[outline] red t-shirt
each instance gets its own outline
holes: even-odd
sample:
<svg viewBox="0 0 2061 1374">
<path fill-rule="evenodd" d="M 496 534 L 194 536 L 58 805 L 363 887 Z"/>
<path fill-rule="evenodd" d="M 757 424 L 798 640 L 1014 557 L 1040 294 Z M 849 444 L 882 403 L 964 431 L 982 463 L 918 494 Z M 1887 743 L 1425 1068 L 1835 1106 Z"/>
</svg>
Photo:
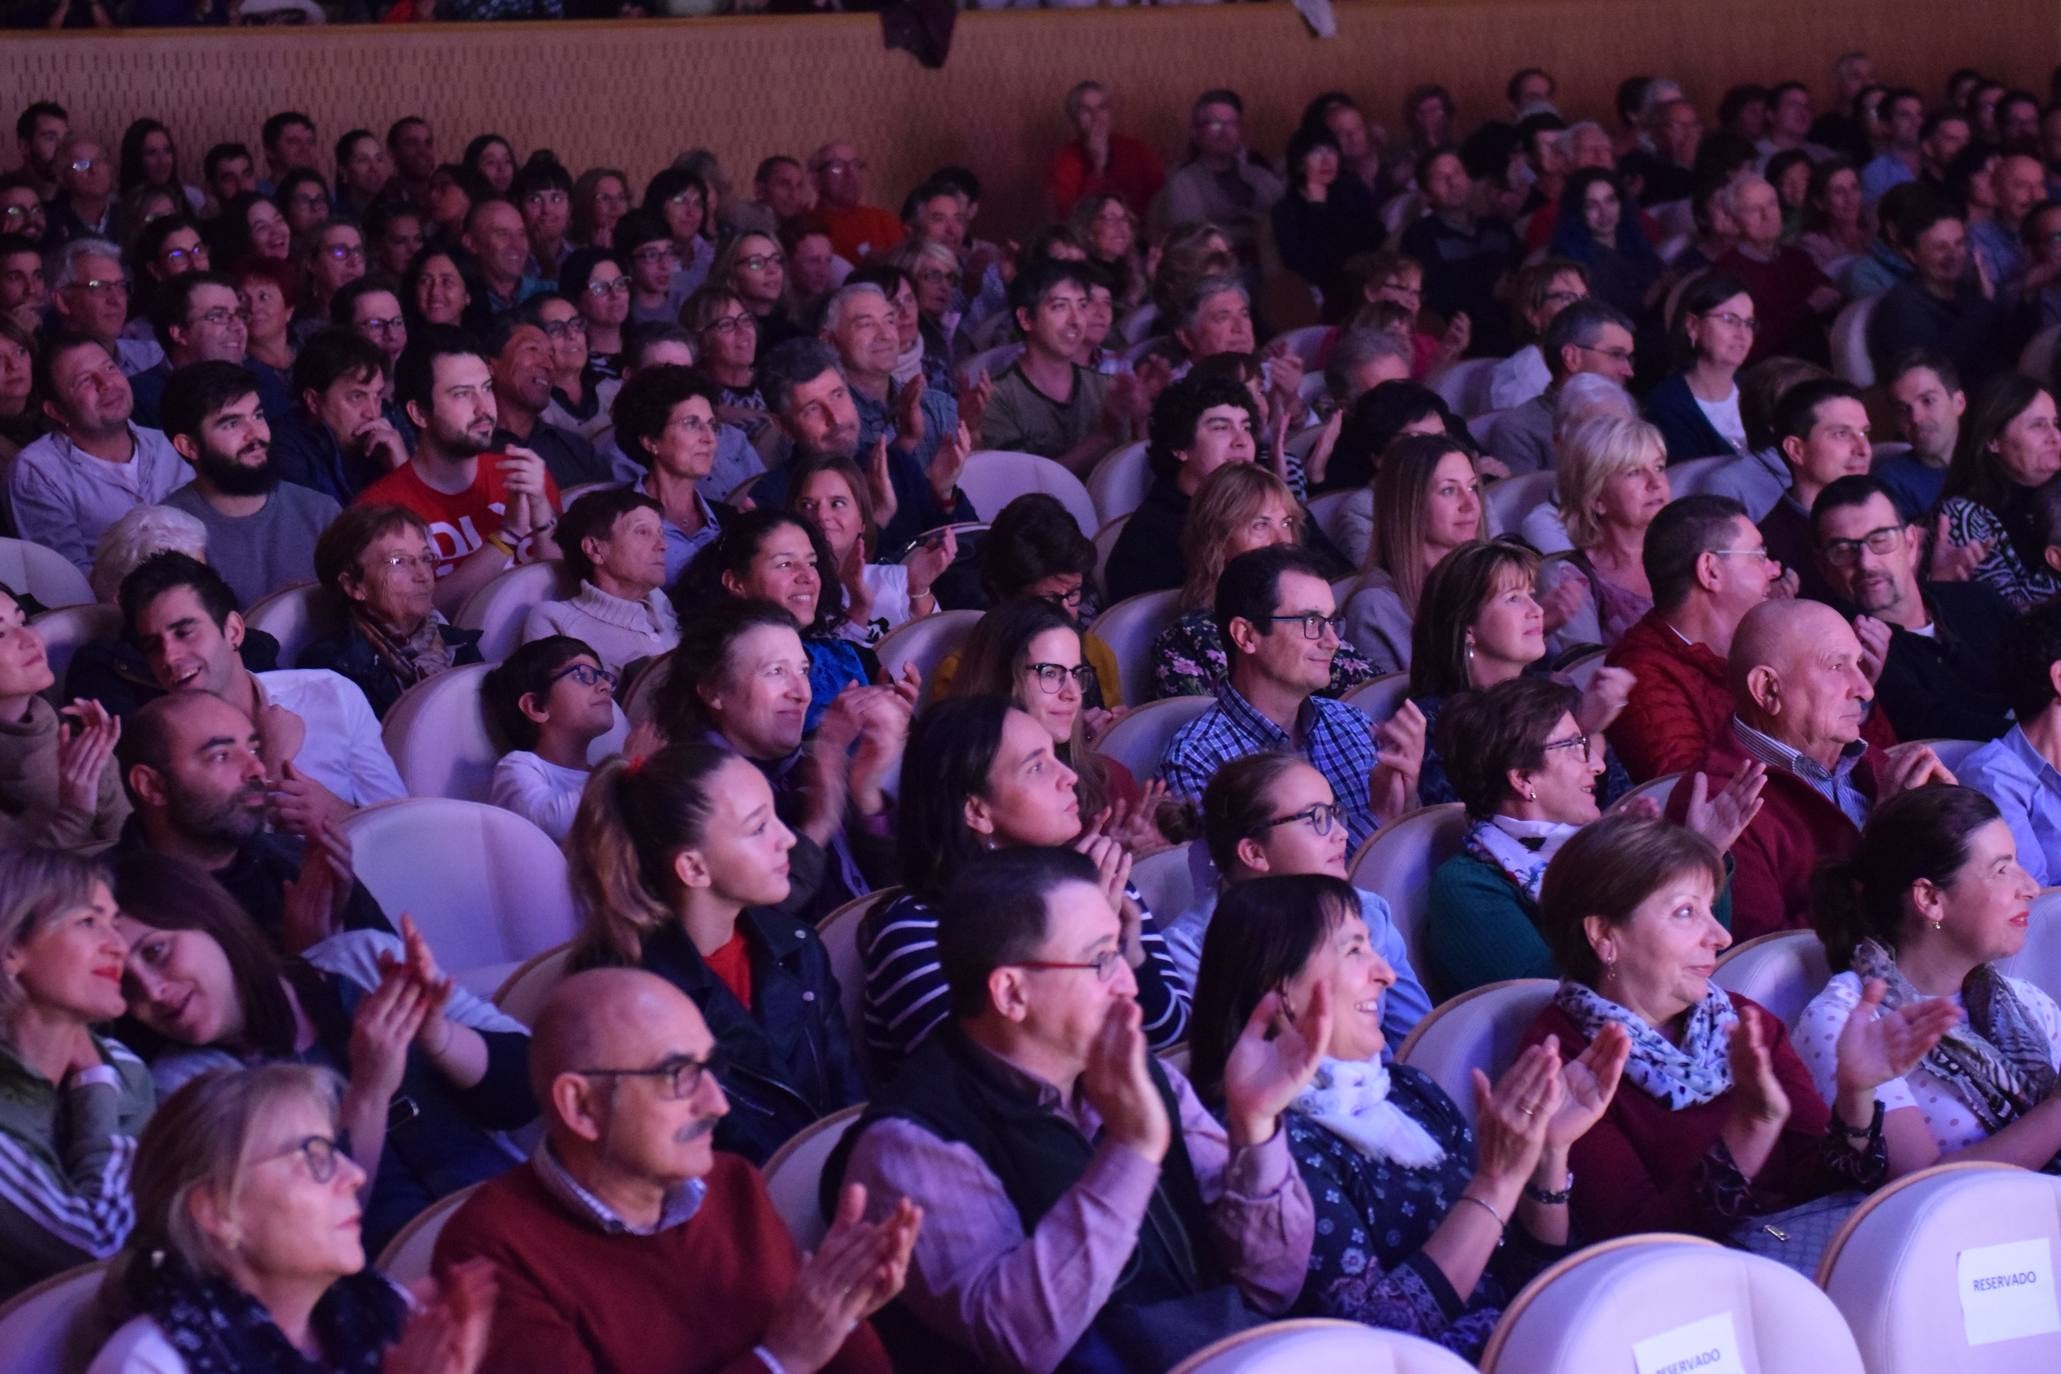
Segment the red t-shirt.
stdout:
<svg viewBox="0 0 2061 1374">
<path fill-rule="evenodd" d="M 870 257 L 883 256 L 902 244 L 905 236 L 904 226 L 894 214 L 884 208 L 865 205 L 848 207 L 820 204 L 805 217 L 805 223 L 829 236 L 835 253 L 856 265 Z"/>
<path fill-rule="evenodd" d="M 1078 138 L 1057 149 L 1047 165 L 1046 191 L 1056 217 L 1064 220 L 1082 198 L 1091 193 L 1109 190 L 1121 196 L 1129 209 L 1143 221 L 1164 184 L 1165 176 L 1158 157 L 1147 145 L 1132 137 L 1111 133 L 1108 161 L 1103 173 L 1096 175 Z"/>
<path fill-rule="evenodd" d="M 748 1011 L 752 1004 L 750 951 L 743 934 L 739 932 L 721 947 L 704 958 L 704 962 L 711 972 L 715 974 Z"/>
<path fill-rule="evenodd" d="M 474 483 L 463 492 L 445 493 L 432 488 L 418 475 L 412 462 L 404 464 L 362 491 L 356 499 L 359 504 L 397 504 L 420 516 L 428 526 L 432 552 L 438 560 L 437 576 L 449 575 L 457 561 L 478 550 L 492 536 L 499 533 L 506 507 L 506 488 L 499 466 L 505 455 L 486 453 L 479 455 Z M 560 492 L 547 473 L 547 493 L 553 510 L 561 509 Z M 520 545 L 517 551 L 518 562 L 527 555 Z"/>
</svg>

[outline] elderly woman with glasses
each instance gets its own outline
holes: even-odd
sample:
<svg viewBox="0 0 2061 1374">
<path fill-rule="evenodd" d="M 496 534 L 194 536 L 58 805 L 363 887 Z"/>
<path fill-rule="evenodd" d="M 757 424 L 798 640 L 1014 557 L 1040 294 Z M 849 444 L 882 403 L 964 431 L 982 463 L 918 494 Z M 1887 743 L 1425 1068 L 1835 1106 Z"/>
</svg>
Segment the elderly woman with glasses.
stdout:
<svg viewBox="0 0 2061 1374">
<path fill-rule="evenodd" d="M 1597 791 L 1604 758 L 1602 739 L 1584 732 L 1575 718 L 1581 699 L 1574 688 L 1544 678 L 1518 677 L 1452 702 L 1446 711 L 1441 740 L 1447 779 L 1467 811 L 1468 826 L 1462 850 L 1437 868 L 1430 887 L 1426 973 L 1441 997 L 1510 978 L 1555 977 L 1554 957 L 1540 928 L 1539 892 L 1548 863 L 1569 838 L 1600 815 Z M 1725 853 L 1758 809 L 1765 771 L 1756 764 L 1713 797 L 1701 775 L 1683 784 L 1693 790 L 1686 824 Z M 1720 892 L 1712 908 L 1719 923 L 1730 929 L 1730 893 Z"/>
</svg>

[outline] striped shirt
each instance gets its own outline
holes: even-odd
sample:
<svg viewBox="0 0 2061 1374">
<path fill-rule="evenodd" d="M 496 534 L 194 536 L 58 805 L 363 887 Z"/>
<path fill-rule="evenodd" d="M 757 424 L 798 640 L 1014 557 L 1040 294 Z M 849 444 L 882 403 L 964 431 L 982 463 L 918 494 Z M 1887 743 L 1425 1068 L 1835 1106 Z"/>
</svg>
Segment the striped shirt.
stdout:
<svg viewBox="0 0 2061 1374">
<path fill-rule="evenodd" d="M 1872 803 L 1851 781 L 1852 772 L 1869 748 L 1865 740 L 1857 739 L 1844 746 L 1835 766 L 1829 771 L 1816 761 L 1750 726 L 1734 715 L 1732 722 L 1734 732 L 1744 752 L 1770 769 L 1788 773 L 1800 779 L 1837 808 L 1858 828 L 1866 826 Z"/>
</svg>

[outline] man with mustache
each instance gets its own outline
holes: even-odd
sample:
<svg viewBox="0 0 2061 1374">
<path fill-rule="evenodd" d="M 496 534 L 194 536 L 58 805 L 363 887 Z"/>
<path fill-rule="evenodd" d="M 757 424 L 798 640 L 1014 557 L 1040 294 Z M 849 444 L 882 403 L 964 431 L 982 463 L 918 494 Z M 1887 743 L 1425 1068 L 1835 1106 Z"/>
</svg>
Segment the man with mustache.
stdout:
<svg viewBox="0 0 2061 1374">
<path fill-rule="evenodd" d="M 556 988 L 535 1020 L 529 1072 L 546 1131 L 529 1162 L 480 1187 L 443 1228 L 434 1253 L 437 1268 L 477 1256 L 492 1259 L 501 1286 L 490 1347 L 480 1367 L 511 1373 L 650 1369 L 692 1374 L 884 1373 L 892 1366 L 866 1319 L 900 1293 L 920 1223 L 920 1210 L 904 1199 L 867 1223 L 864 1187 L 846 1188 L 830 1230 L 811 1256 L 801 1257 L 750 1164 L 712 1149 L 713 1125 L 728 1112 L 712 1035 L 692 1000 L 665 980 L 641 970 L 616 968 L 577 973 Z"/>
<path fill-rule="evenodd" d="M 316 539 L 341 510 L 334 498 L 310 488 L 281 482 L 271 459 L 269 424 L 263 415 L 257 377 L 234 361 L 199 361 L 181 367 L 166 381 L 159 412 L 172 446 L 194 469 L 194 479 L 168 496 L 164 503 L 194 515 L 207 529 L 211 565 L 233 589 L 237 605 L 247 607 L 273 592 L 314 579 L 313 549 Z"/>
</svg>

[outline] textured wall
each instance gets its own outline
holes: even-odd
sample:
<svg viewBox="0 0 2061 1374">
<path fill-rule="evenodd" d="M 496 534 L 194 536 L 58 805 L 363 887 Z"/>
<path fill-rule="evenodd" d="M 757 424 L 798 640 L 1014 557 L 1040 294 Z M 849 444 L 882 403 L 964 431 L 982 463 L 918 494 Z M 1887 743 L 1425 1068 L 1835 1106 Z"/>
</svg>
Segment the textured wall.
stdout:
<svg viewBox="0 0 2061 1374">
<path fill-rule="evenodd" d="M 1949 69 L 1967 63 L 2043 92 L 2061 33 L 2061 11 L 2049 0 L 1992 0 L 1962 9 L 1914 0 L 1427 0 L 1422 3 L 1339 0 L 1340 39 L 1313 41 L 1288 4 L 962 14 L 948 66 L 935 72 L 881 46 L 877 19 L 864 15 L 575 25 L 373 26 L 311 30 L 140 32 L 103 37 L 10 33 L 0 48 L 0 87 L 18 104 L 51 95 L 112 144 L 129 118 L 156 113 L 175 130 L 191 177 L 207 144 L 232 137 L 252 143 L 265 113 L 292 105 L 309 111 L 327 140 L 355 123 L 378 129 L 405 112 L 428 116 L 452 159 L 470 133 L 494 127 L 525 151 L 549 145 L 573 168 L 609 161 L 641 178 L 684 147 L 710 145 L 741 179 L 761 156 L 847 136 L 870 160 L 870 200 L 892 205 L 929 167 L 963 161 L 991 181 L 988 225 L 1019 230 L 1037 221 L 1041 161 L 1065 129 L 1058 107 L 1065 87 L 1091 73 L 1119 87 L 1123 126 L 1175 154 L 1183 139 L 1186 101 L 1201 88 L 1228 83 L 1245 93 L 1252 140 L 1276 156 L 1306 97 L 1327 86 L 1348 89 L 1380 119 L 1392 120 L 1404 87 L 1421 79 L 1445 80 L 1462 105 L 1462 121 L 1503 112 L 1502 84 L 1514 68 L 1537 62 L 1560 77 L 1563 109 L 1606 115 L 1615 81 L 1637 70 L 1680 78 L 1709 115 L 1725 83 L 1747 75 L 1827 84 L 1830 58 L 1851 46 L 1871 51 L 1884 77 L 1935 92 Z"/>
</svg>

